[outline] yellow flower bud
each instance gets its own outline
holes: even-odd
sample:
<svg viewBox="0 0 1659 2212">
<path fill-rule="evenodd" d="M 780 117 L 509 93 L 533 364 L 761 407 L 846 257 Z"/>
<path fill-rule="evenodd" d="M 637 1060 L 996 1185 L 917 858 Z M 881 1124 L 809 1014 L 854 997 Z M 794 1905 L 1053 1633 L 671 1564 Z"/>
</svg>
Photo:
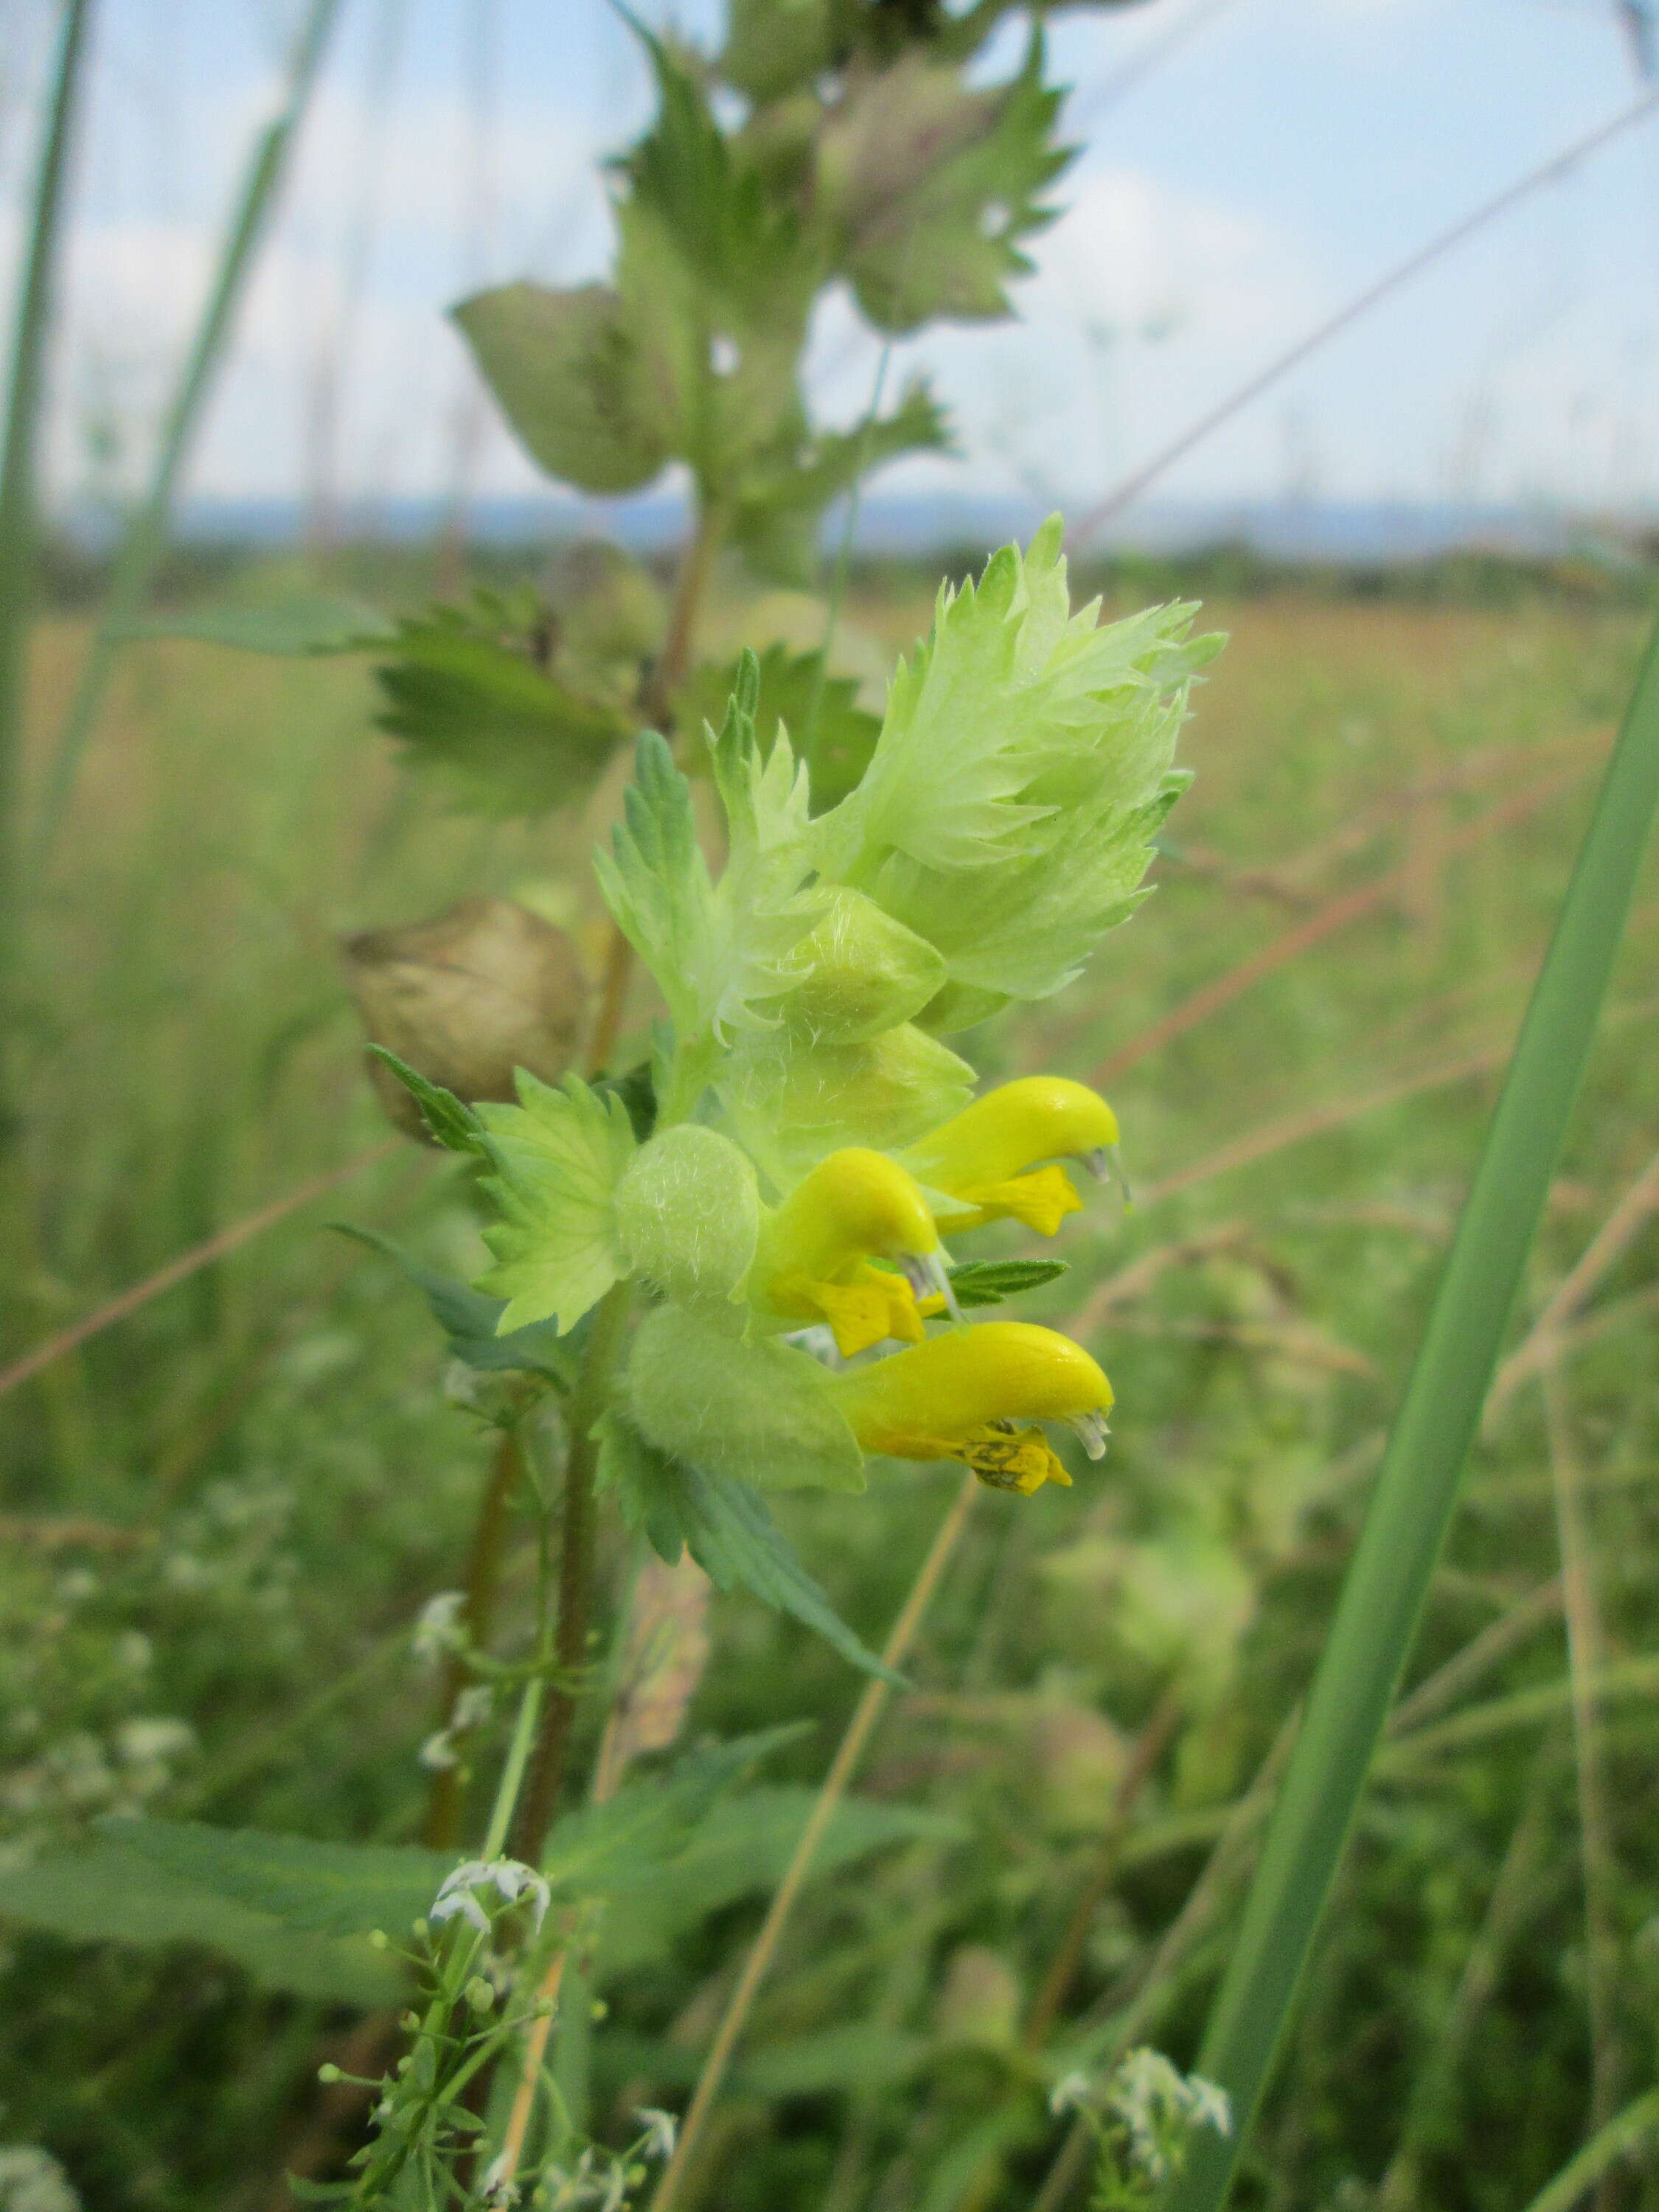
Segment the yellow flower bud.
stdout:
<svg viewBox="0 0 1659 2212">
<path fill-rule="evenodd" d="M 913 1146 L 903 1156 L 906 1164 L 928 1189 L 955 1203 L 944 1210 L 944 1219 L 952 1231 L 976 1227 L 999 1218 L 1015 1218 L 1043 1235 L 1054 1235 L 1066 1214 L 1080 1209 L 1081 1201 L 1063 1166 L 1036 1163 L 1076 1158 L 1097 1177 L 1105 1175 L 1120 1134 L 1115 1114 L 1104 1100 L 1086 1086 L 1066 1079 L 1044 1076 L 1018 1079 L 992 1091 Z"/>
<path fill-rule="evenodd" d="M 936 1228 L 927 1200 L 911 1176 L 884 1155 L 865 1148 L 848 1148 L 831 1154 L 808 1175 L 764 1224 L 750 1285 L 751 1297 L 772 1314 L 789 1322 L 828 1322 L 845 1358 L 890 1337 L 918 1345 L 925 1335 L 917 1308 L 917 1292 L 948 1291 Z M 870 1264 L 874 1258 L 894 1261 L 901 1272 Z"/>
<path fill-rule="evenodd" d="M 991 1486 L 1030 1493 L 1048 1480 L 1069 1486 L 1070 1479 L 1039 1428 L 1019 1430 L 1018 1420 L 1061 1421 L 1081 1435 L 1092 1457 L 1104 1450 L 1105 1415 L 1115 1401 L 1111 1386 L 1096 1362 L 1078 1344 L 1055 1331 L 1020 1322 L 990 1322 L 941 1336 L 832 1380 L 832 1389 L 864 1450 L 916 1460 L 958 1459 Z"/>
</svg>

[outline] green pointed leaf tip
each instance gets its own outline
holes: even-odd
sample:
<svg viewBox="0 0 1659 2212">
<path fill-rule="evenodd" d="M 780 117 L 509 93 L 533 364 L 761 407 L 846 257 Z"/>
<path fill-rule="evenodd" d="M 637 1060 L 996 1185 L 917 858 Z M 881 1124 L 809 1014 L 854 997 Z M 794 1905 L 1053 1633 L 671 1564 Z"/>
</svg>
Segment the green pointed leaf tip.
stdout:
<svg viewBox="0 0 1659 2212">
<path fill-rule="evenodd" d="M 640 1274 L 673 1300 L 737 1300 L 753 1262 L 759 1233 L 761 1200 L 754 1167 L 732 1139 L 702 1124 L 684 1123 L 663 1131 L 641 1147 L 622 1176 L 616 1192 L 615 1217 L 618 1244 L 629 1272 Z"/>
<path fill-rule="evenodd" d="M 950 1268 L 951 1285 L 958 1303 L 963 1309 L 994 1305 L 1054 1281 L 1068 1272 L 1067 1263 L 1057 1260 L 1015 1260 L 970 1262 Z"/>
<path fill-rule="evenodd" d="M 1190 637 L 1193 605 L 1159 606 L 1103 628 L 1097 602 L 1071 612 L 1058 515 L 1036 534 L 1025 555 L 1011 544 L 993 557 L 978 583 L 941 590 L 932 633 L 896 673 L 875 754 L 858 789 L 813 826 L 810 848 L 823 880 L 852 883 L 942 953 L 952 986 L 972 993 L 1030 999 L 1048 995 L 1071 979 L 1102 934 L 1134 908 L 1157 828 L 1187 780 L 1170 763 L 1195 673 L 1224 642 L 1219 636 Z"/>
<path fill-rule="evenodd" d="M 659 405 L 639 331 L 617 292 L 599 283 L 563 289 L 518 282 L 475 295 L 451 310 L 502 411 L 532 459 L 550 475 L 592 494 L 617 494 L 643 488 L 659 474 L 669 458 Z"/>
<path fill-rule="evenodd" d="M 450 1356 L 482 1372 L 532 1372 L 568 1387 L 574 1380 L 570 1347 L 561 1340 L 556 1326 L 549 1321 L 501 1334 L 499 1327 L 506 1305 L 456 1279 L 428 1267 L 398 1243 L 374 1230 L 344 1223 L 333 1224 L 338 1231 L 386 1256 L 423 1294 L 434 1320 L 446 1334 Z"/>
<path fill-rule="evenodd" d="M 658 1450 L 721 1476 L 763 1489 L 818 1488 L 857 1494 L 866 1487 L 863 1455 L 830 1390 L 827 1372 L 806 1354 L 777 1342 L 744 1340 L 737 1316 L 712 1315 L 670 1305 L 649 1314 L 636 1334 L 625 1378 L 623 1405 L 629 1419 Z"/>
<path fill-rule="evenodd" d="M 479 1279 L 478 1289 L 506 1301 L 498 1326 L 501 1334 L 551 1318 L 566 1333 L 624 1272 L 615 1220 L 616 1190 L 635 1152 L 635 1142 L 626 1105 L 614 1091 L 602 1097 L 573 1075 L 555 1090 L 520 1071 L 519 1105 L 483 1104 L 477 1114 L 492 1173 L 483 1183 L 501 1218 L 483 1233 L 497 1263 Z"/>
<path fill-rule="evenodd" d="M 423 1123 L 434 1142 L 443 1148 L 463 1152 L 482 1152 L 482 1126 L 475 1111 L 447 1090 L 431 1081 L 384 1047 L 371 1042 L 364 1048 L 371 1057 L 384 1066 L 413 1097 Z"/>
<path fill-rule="evenodd" d="M 708 1025 L 720 995 L 713 885 L 696 839 L 690 786 L 674 765 L 669 745 L 658 732 L 647 731 L 637 740 L 635 778 L 624 795 L 623 818 L 613 830 L 611 854 L 595 853 L 594 865 L 600 888 L 616 922 L 656 980 L 683 1037 L 694 1037 Z"/>
<path fill-rule="evenodd" d="M 885 1667 L 840 1618 L 773 1522 L 763 1498 L 744 1482 L 714 1474 L 659 1449 L 621 1412 L 612 1412 L 604 1423 L 603 1478 L 617 1488 L 628 1524 L 644 1532 L 658 1554 L 672 1565 L 687 1551 L 723 1593 L 738 1586 L 812 1630 L 857 1668 L 902 1687 L 904 1679 Z"/>
</svg>

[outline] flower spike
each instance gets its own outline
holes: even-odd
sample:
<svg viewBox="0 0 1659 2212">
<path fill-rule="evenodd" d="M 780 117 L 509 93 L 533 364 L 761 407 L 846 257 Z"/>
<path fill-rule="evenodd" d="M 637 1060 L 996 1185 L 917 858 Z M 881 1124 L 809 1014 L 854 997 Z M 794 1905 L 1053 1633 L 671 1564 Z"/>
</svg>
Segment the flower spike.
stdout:
<svg viewBox="0 0 1659 2212">
<path fill-rule="evenodd" d="M 1075 1158 L 1097 1180 L 1108 1175 L 1119 1134 L 1115 1115 L 1107 1102 L 1085 1085 L 1065 1078 L 1041 1076 L 1018 1079 L 992 1091 L 910 1148 L 903 1160 L 921 1183 L 950 1203 L 935 1208 L 952 1230 L 978 1227 L 998 1218 L 1014 1218 L 1046 1237 L 1054 1235 L 1065 1216 L 1081 1208 L 1082 1201 L 1059 1159 Z"/>
<path fill-rule="evenodd" d="M 863 1449 L 916 1460 L 957 1459 L 989 1486 L 1030 1494 L 1048 1480 L 1069 1487 L 1071 1480 L 1039 1427 L 1019 1428 L 1019 1420 L 1061 1422 L 1082 1435 L 1093 1457 L 1104 1447 L 1105 1416 L 1115 1401 L 1110 1383 L 1094 1360 L 1073 1341 L 1054 1330 L 1019 1322 L 990 1322 L 939 1337 L 836 1378 L 832 1388 Z"/>
</svg>

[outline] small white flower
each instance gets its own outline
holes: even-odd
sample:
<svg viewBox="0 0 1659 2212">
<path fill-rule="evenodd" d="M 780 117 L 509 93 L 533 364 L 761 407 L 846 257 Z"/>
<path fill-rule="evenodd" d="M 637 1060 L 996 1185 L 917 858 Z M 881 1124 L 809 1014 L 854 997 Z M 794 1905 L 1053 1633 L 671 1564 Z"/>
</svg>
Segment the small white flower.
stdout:
<svg viewBox="0 0 1659 2212">
<path fill-rule="evenodd" d="M 1194 2127 L 1208 2125 L 1224 2138 L 1231 2135 L 1231 2102 L 1226 2090 L 1200 2076 L 1194 2075 L 1188 2077 L 1189 2123 Z"/>
<path fill-rule="evenodd" d="M 481 2188 L 485 2203 L 492 2212 L 510 2212 L 510 2208 L 517 2203 L 520 2191 L 513 2172 L 513 2164 L 507 2153 L 501 2153 L 486 2167 L 481 2179 Z"/>
<path fill-rule="evenodd" d="M 463 1638 L 459 1617 L 467 1601 L 464 1590 L 453 1589 L 437 1593 L 424 1606 L 411 1633 L 410 1648 L 416 1659 L 428 1665 L 435 1664 L 443 1656 L 454 1650 Z"/>
<path fill-rule="evenodd" d="M 462 1863 L 446 1878 L 429 1911 L 428 1918 L 441 1922 L 457 1915 L 481 1932 L 488 1932 L 489 1921 L 475 1893 L 479 1888 L 493 1888 L 507 1904 L 513 1905 L 526 1898 L 532 1902 L 536 1926 L 539 1928 L 551 1898 L 548 1882 L 538 1871 L 519 1861 L 504 1858 L 490 1861 L 473 1860 Z"/>
<path fill-rule="evenodd" d="M 7 2212 L 81 2212 L 81 2201 L 58 2162 L 37 2145 L 0 2145 L 0 2205 Z"/>
<path fill-rule="evenodd" d="M 488 1684 L 475 1684 L 462 1690 L 458 1696 L 450 1718 L 449 1729 L 457 1735 L 466 1734 L 476 1729 L 489 1717 L 494 1701 L 494 1692 Z"/>
<path fill-rule="evenodd" d="M 1059 2114 L 1068 2110 L 1080 2110 L 1090 2105 L 1092 2100 L 1094 2086 L 1089 2075 L 1080 2069 L 1074 2069 L 1056 2082 L 1050 2093 L 1049 2106 L 1052 2112 Z"/>
<path fill-rule="evenodd" d="M 418 1764 L 428 1771 L 438 1772 L 452 1770 L 460 1763 L 452 1731 L 447 1728 L 430 1735 L 421 1746 L 417 1757 Z"/>
<path fill-rule="evenodd" d="M 636 2111 L 634 2117 L 642 2129 L 641 2154 L 645 2157 L 666 2160 L 672 2156 L 677 2141 L 678 2123 L 675 2115 L 659 2108 L 642 2108 Z"/>
</svg>

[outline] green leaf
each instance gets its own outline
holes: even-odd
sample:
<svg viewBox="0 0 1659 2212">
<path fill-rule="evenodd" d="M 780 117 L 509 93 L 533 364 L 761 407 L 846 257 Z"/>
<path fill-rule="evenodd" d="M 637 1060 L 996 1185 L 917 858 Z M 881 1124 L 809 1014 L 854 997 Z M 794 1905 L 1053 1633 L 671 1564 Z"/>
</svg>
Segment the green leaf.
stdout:
<svg viewBox="0 0 1659 2212">
<path fill-rule="evenodd" d="M 1582 1079 L 1659 800 L 1659 624 L 1656 626 L 1621 732 L 1613 752 L 1444 1267 L 1313 1684 L 1195 2069 L 1229 2094 L 1236 2124 L 1227 2141 L 1201 2131 L 1169 2199 L 1176 2212 L 1214 2212 L 1223 2199 L 1283 2033 L 1423 1609 L 1492 1374 Z"/>
<path fill-rule="evenodd" d="M 563 1334 L 617 1281 L 625 1266 L 617 1242 L 614 1203 L 617 1185 L 635 1154 L 635 1144 L 626 1104 L 615 1091 L 602 1097 L 572 1074 L 556 1090 L 520 1069 L 518 1106 L 484 1103 L 477 1110 L 493 1174 L 481 1183 L 501 1218 L 483 1237 L 497 1263 L 480 1279 L 480 1289 L 506 1299 L 499 1324 L 503 1335 L 552 1317 Z"/>
<path fill-rule="evenodd" d="M 759 693 L 754 716 L 756 742 L 762 759 L 769 761 L 781 722 L 807 768 L 813 809 L 820 811 L 838 801 L 858 781 L 866 766 L 880 727 L 880 718 L 857 704 L 858 682 L 852 678 L 820 675 L 823 656 L 816 651 L 793 654 L 787 646 L 775 642 L 758 655 Z M 719 730 L 738 678 L 738 661 L 700 665 L 679 692 L 675 703 L 676 726 L 694 731 L 705 723 Z"/>
<path fill-rule="evenodd" d="M 535 640 L 503 623 L 501 604 L 482 594 L 469 608 L 441 607 L 399 624 L 396 654 L 375 670 L 383 700 L 378 726 L 401 740 L 408 764 L 440 775 L 453 786 L 458 803 L 472 811 L 506 816 L 534 816 L 568 804 L 592 785 L 632 726 L 618 703 L 580 694 L 537 665 Z"/>
<path fill-rule="evenodd" d="M 562 1896 L 587 1899 L 627 1895 L 672 1881 L 675 1862 L 713 1806 L 738 1780 L 772 1752 L 810 1730 L 810 1723 L 774 1728 L 685 1754 L 665 1774 L 630 1783 L 604 1803 L 582 1807 L 562 1816 L 549 1833 L 541 1867 L 553 1889 Z"/>
<path fill-rule="evenodd" d="M 619 295 L 601 283 L 561 290 L 523 282 L 480 292 L 450 310 L 507 418 L 533 459 L 550 474 L 592 494 L 614 494 L 641 488 L 659 474 L 669 456 L 661 410 L 635 328 Z"/>
<path fill-rule="evenodd" d="M 951 1280 L 959 1304 L 965 1309 L 996 1304 L 1053 1281 L 1067 1272 L 1067 1264 L 1056 1260 L 1016 1260 L 969 1262 L 950 1268 Z"/>
<path fill-rule="evenodd" d="M 697 1925 L 707 1915 L 748 1895 L 775 1887 L 787 1865 L 802 1829 L 816 1808 L 817 1793 L 809 1788 L 761 1785 L 717 1803 L 673 1863 L 673 1880 L 643 1888 L 629 1899 L 627 1911 L 606 1914 L 599 1936 L 599 1969 L 606 1979 L 657 1959 L 678 1936 Z M 813 1856 L 807 1879 L 816 1883 L 897 1843 L 926 1842 L 945 1846 L 962 1840 L 966 1832 L 959 1821 L 931 1810 L 852 1796 L 837 1804 Z"/>
<path fill-rule="evenodd" d="M 820 1635 L 852 1665 L 900 1687 L 905 1679 L 886 1668 L 839 1617 L 775 1524 L 762 1495 L 744 1483 L 712 1474 L 656 1449 L 623 1414 L 612 1412 L 603 1423 L 602 1478 L 617 1485 L 625 1518 L 645 1534 L 658 1554 L 672 1565 L 687 1551 L 723 1593 L 738 1585 Z"/>
<path fill-rule="evenodd" d="M 343 1223 L 333 1224 L 340 1232 L 385 1255 L 424 1295 L 434 1318 L 446 1334 L 450 1355 L 477 1370 L 490 1372 L 532 1371 L 568 1388 L 574 1382 L 574 1370 L 570 1348 L 550 1321 L 501 1334 L 498 1327 L 506 1303 L 487 1296 L 459 1279 L 428 1267 L 404 1248 L 374 1229 Z"/>
<path fill-rule="evenodd" d="M 270 1913 L 254 1910 L 112 1839 L 100 1841 L 0 1874 L 0 1917 L 75 1942 L 108 1942 L 138 1946 L 190 1943 L 221 1953 L 264 1987 L 331 2002 L 375 2006 L 398 2002 L 407 1988 L 399 1964 L 358 1940 L 344 1941 L 298 1930 Z"/>
<path fill-rule="evenodd" d="M 325 596 L 303 596 L 259 605 L 230 605 L 210 607 L 190 612 L 138 618 L 122 625 L 118 634 L 127 638 L 173 638 L 278 656 L 320 656 L 354 653 L 381 647 L 398 635 L 398 622 L 375 609 L 349 599 Z"/>
<path fill-rule="evenodd" d="M 483 1153 L 483 1148 L 482 1126 L 475 1111 L 442 1086 L 436 1085 L 386 1048 L 371 1042 L 365 1049 L 386 1068 L 413 1097 L 429 1134 L 441 1147 L 460 1152 Z"/>
<path fill-rule="evenodd" d="M 1075 151 L 1051 143 L 1062 92 L 1042 85 L 1042 40 L 1034 33 L 1022 72 L 1006 86 L 975 89 L 957 68 L 942 67 L 923 52 L 912 52 L 886 70 L 868 74 L 831 114 L 819 138 L 817 203 L 836 228 L 839 258 L 865 314 L 884 331 L 904 335 L 933 317 L 983 319 L 1010 313 L 1006 285 L 1032 267 L 1019 244 L 1054 219 L 1039 197 Z"/>
<path fill-rule="evenodd" d="M 116 1844 L 165 1869 L 203 1894 L 224 1899 L 301 1930 L 334 1935 L 366 1934 L 378 1929 L 399 1936 L 425 1912 L 456 1862 L 455 1855 L 412 1847 L 333 1843 L 250 1829 L 222 1829 L 201 1823 L 111 1817 L 100 1823 L 100 1832 Z"/>
</svg>

